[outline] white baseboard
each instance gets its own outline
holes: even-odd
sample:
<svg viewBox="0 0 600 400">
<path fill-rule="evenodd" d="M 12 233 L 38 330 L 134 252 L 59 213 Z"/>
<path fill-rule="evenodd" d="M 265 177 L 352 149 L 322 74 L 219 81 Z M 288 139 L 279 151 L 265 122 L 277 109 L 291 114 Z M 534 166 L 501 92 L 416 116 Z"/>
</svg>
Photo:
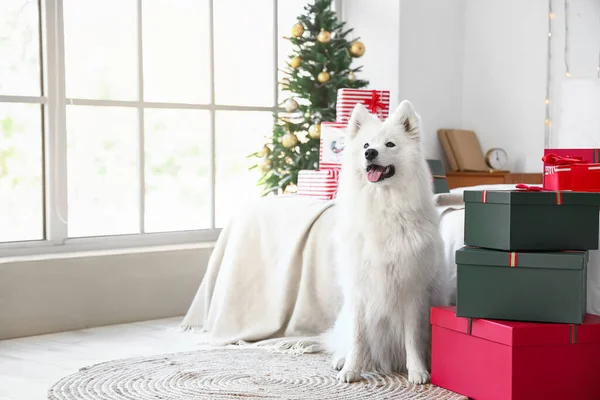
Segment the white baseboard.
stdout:
<svg viewBox="0 0 600 400">
<path fill-rule="evenodd" d="M 203 246 L 139 249 L 131 251 L 83 253 L 58 257 L 27 259 L 16 259 L 0 263 L 0 340 L 100 326 L 185 315 L 188 308 L 203 278 L 213 246 Z"/>
</svg>

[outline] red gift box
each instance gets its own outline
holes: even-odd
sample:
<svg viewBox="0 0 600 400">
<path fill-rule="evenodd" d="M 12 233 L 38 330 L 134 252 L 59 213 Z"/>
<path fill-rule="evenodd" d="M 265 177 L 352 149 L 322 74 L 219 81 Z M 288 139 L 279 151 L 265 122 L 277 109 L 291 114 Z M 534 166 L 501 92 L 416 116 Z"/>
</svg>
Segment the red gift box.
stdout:
<svg viewBox="0 0 600 400">
<path fill-rule="evenodd" d="M 342 159 L 342 153 L 345 146 L 344 142 L 346 134 L 345 132 L 346 124 L 335 122 L 321 122 L 320 143 L 319 170 L 337 169 L 341 169 Z"/>
<path fill-rule="evenodd" d="M 563 174 L 557 177 L 554 173 L 554 169 L 545 168 L 550 166 L 567 165 L 575 163 L 575 159 L 585 163 L 600 163 L 600 149 L 589 148 L 571 149 L 551 149 L 544 149 L 544 156 L 542 160 L 544 161 L 544 167 L 543 188 L 550 190 L 571 190 L 570 180 L 571 178 L 571 169 L 559 171 Z M 561 159 L 573 160 L 574 161 L 563 163 L 557 161 L 552 155 L 557 156 Z"/>
<path fill-rule="evenodd" d="M 461 318 L 455 316 L 455 307 L 434 307 L 431 311 L 432 337 L 432 383 L 439 386 L 464 395 L 474 400 L 596 400 L 600 399 L 600 386 L 597 381 L 600 370 L 600 316 L 588 314 L 582 325 L 533 323 Z"/>
<path fill-rule="evenodd" d="M 600 163 L 593 164 L 576 164 L 571 166 L 571 190 L 576 191 L 596 192 L 600 192 Z"/>
<path fill-rule="evenodd" d="M 345 88 L 338 89 L 336 108 L 336 121 L 342 123 L 347 123 L 351 116 L 353 110 L 356 104 L 363 103 L 369 112 L 375 115 L 381 120 L 385 120 L 389 114 L 390 92 L 386 90 L 353 89 Z"/>
<path fill-rule="evenodd" d="M 328 200 L 333 199 L 336 195 L 338 186 L 339 170 L 299 170 L 298 177 L 297 191 L 298 195 L 315 197 L 319 199 Z"/>
<path fill-rule="evenodd" d="M 543 185 L 544 189 L 551 190 L 571 190 L 572 176 L 572 171 L 570 166 L 559 166 L 549 165 L 545 167 L 545 171 L 543 181 Z"/>
</svg>

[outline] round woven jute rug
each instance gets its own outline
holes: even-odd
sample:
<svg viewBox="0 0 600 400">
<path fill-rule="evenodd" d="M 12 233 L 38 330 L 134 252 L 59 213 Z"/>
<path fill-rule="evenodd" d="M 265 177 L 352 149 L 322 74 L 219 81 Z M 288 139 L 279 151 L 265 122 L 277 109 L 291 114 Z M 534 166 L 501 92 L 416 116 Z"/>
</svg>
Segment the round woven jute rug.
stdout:
<svg viewBox="0 0 600 400">
<path fill-rule="evenodd" d="M 49 400 L 96 400 L 129 399 L 133 400 L 158 399 L 168 400 L 249 399 L 274 399 L 315 400 L 342 399 L 346 400 L 361 399 L 422 399 L 467 400 L 465 397 L 432 385 L 411 385 L 403 375 L 382 376 L 373 374 L 365 374 L 362 381 L 350 384 L 337 382 L 336 371 L 331 368 L 328 357 L 321 354 L 308 354 L 298 355 L 270 352 L 263 349 L 221 349 L 180 353 L 118 360 L 83 368 L 78 372 L 59 381 L 49 391 Z"/>
</svg>

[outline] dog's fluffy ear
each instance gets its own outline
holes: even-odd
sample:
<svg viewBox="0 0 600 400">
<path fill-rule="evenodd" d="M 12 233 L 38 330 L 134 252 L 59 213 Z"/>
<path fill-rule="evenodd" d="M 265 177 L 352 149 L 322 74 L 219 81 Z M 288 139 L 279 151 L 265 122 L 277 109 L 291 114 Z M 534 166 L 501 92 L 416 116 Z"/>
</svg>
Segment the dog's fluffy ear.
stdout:
<svg viewBox="0 0 600 400">
<path fill-rule="evenodd" d="M 357 103 L 354 108 L 350 119 L 348 123 L 347 132 L 351 138 L 355 136 L 359 131 L 364 122 L 371 117 L 369 113 L 366 109 L 363 104 Z"/>
<path fill-rule="evenodd" d="M 390 118 L 394 125 L 401 126 L 406 135 L 412 138 L 419 139 L 420 132 L 419 131 L 419 126 L 420 116 L 416 112 L 412 104 L 407 100 L 403 100 L 396 109 Z"/>
</svg>

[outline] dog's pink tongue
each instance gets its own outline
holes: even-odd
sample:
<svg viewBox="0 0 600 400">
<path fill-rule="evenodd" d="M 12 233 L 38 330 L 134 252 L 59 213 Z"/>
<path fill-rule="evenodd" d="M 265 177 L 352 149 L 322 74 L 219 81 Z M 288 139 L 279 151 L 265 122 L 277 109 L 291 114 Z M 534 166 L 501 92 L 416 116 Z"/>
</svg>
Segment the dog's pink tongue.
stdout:
<svg viewBox="0 0 600 400">
<path fill-rule="evenodd" d="M 383 173 L 383 169 L 382 168 L 372 167 L 367 173 L 367 179 L 371 182 L 375 182 L 379 181 Z"/>
</svg>

